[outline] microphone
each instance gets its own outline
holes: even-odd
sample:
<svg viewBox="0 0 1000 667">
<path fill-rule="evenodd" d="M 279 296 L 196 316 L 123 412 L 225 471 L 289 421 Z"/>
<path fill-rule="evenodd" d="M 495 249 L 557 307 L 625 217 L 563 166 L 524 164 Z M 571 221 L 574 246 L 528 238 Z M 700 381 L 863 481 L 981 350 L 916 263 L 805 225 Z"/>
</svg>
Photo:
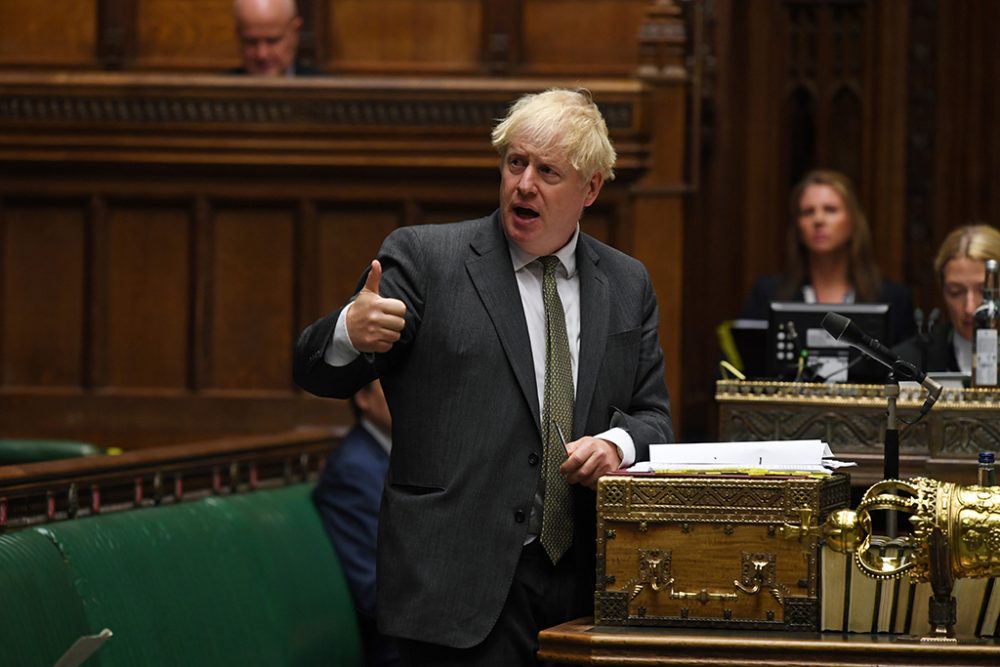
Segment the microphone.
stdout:
<svg viewBox="0 0 1000 667">
<path fill-rule="evenodd" d="M 914 310 L 914 319 L 917 333 L 922 336 L 925 334 L 924 327 L 924 314 L 921 308 L 917 307 Z"/>
<path fill-rule="evenodd" d="M 936 307 L 931 310 L 931 311 L 928 317 L 927 324 L 927 333 L 929 334 L 935 325 L 940 315 L 940 309 Z"/>
<path fill-rule="evenodd" d="M 927 390 L 928 396 L 920 410 L 921 416 L 927 413 L 940 396 L 943 389 L 942 385 L 909 362 L 902 359 L 879 341 L 867 335 L 847 317 L 834 312 L 827 312 L 820 325 L 837 340 L 848 344 L 891 369 L 897 379 L 915 381 Z"/>
</svg>

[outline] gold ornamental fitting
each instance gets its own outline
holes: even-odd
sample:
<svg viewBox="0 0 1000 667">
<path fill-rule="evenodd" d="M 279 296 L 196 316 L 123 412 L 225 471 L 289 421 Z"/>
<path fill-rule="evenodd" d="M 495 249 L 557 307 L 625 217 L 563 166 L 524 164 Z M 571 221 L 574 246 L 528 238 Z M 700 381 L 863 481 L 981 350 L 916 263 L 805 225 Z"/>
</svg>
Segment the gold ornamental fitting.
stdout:
<svg viewBox="0 0 1000 667">
<path fill-rule="evenodd" d="M 947 545 L 948 563 L 944 564 L 953 578 L 976 578 L 1000 576 L 1000 486 L 983 487 L 975 485 L 965 486 L 924 478 L 915 478 L 907 481 L 887 480 L 873 485 L 865 494 L 856 511 L 842 510 L 829 516 L 822 530 L 827 544 L 836 551 L 846 553 L 853 552 L 859 568 L 870 576 L 879 579 L 897 578 L 906 572 L 916 582 L 930 582 L 935 564 L 932 554 L 935 533 L 943 537 Z M 870 511 L 889 510 L 910 515 L 911 534 L 894 539 L 872 535 Z"/>
<path fill-rule="evenodd" d="M 870 539 L 871 531 L 871 522 L 867 513 L 860 516 L 855 510 L 843 509 L 835 512 L 828 516 L 823 534 L 827 545 L 837 552 L 844 553 L 851 553 L 866 539 Z"/>
</svg>

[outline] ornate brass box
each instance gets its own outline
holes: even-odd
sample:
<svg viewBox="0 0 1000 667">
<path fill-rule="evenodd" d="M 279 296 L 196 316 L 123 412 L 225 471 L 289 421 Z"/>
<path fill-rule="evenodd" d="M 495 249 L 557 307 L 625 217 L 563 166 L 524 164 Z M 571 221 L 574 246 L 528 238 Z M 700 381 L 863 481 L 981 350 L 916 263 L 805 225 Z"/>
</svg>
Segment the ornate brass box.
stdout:
<svg viewBox="0 0 1000 667">
<path fill-rule="evenodd" d="M 658 476 L 625 474 L 602 477 L 598 487 L 597 575 L 595 598 L 595 623 L 602 625 L 642 625 L 819 631 L 820 614 L 816 539 L 798 528 L 820 525 L 829 512 L 849 506 L 850 497 L 849 477 L 840 474 L 822 478 L 724 475 Z"/>
</svg>

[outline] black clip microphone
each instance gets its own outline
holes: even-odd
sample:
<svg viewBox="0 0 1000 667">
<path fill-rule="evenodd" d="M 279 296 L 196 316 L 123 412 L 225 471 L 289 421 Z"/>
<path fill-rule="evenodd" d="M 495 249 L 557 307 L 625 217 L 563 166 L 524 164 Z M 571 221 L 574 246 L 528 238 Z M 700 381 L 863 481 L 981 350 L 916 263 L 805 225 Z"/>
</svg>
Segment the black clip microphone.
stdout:
<svg viewBox="0 0 1000 667">
<path fill-rule="evenodd" d="M 848 344 L 891 369 L 897 379 L 917 382 L 928 391 L 928 396 L 920 410 L 921 416 L 927 413 L 938 399 L 943 389 L 942 385 L 909 362 L 902 359 L 879 341 L 867 335 L 847 317 L 834 312 L 828 312 L 820 323 L 826 331 L 837 340 Z"/>
</svg>

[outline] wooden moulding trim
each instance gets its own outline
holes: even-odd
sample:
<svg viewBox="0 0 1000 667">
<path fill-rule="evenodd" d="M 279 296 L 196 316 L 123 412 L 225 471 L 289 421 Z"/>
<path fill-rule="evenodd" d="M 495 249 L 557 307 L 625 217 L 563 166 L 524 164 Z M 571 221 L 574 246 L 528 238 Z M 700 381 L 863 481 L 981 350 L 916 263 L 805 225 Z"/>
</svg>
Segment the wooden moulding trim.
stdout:
<svg viewBox="0 0 1000 667">
<path fill-rule="evenodd" d="M 329 452 L 337 446 L 346 429 L 338 427 L 302 429 L 267 435 L 228 438 L 138 450 L 114 456 L 87 457 L 0 467 L 0 530 L 108 512 L 197 499 L 205 496 L 245 492 L 315 479 Z"/>
<path fill-rule="evenodd" d="M 237 77 L 68 74 L 57 75 L 13 73 L 0 73 L 0 86 L 5 94 L 0 103 L 0 123 L 51 126 L 89 124 L 96 127 L 149 126 L 162 129 L 164 123 L 191 126 L 271 126 L 287 130 L 305 127 L 323 134 L 345 128 L 355 133 L 362 127 L 413 129 L 435 127 L 450 131 L 491 127 L 515 98 L 526 92 L 537 92 L 553 86 L 589 87 L 601 105 L 612 132 L 635 130 L 636 107 L 646 87 L 633 79 L 609 80 L 512 79 L 500 81 L 488 78 L 425 79 L 388 77 L 300 79 L 276 81 Z"/>
<path fill-rule="evenodd" d="M 599 79 L 595 80 L 378 77 L 314 77 L 276 82 L 245 77 L 6 72 L 0 74 L 0 139 L 0 162 L 44 162 L 76 159 L 101 163 L 134 162 L 172 164 L 292 164 L 328 166 L 495 168 L 496 157 L 488 141 L 489 130 L 519 95 L 558 86 L 590 88 L 602 110 L 625 168 L 642 168 L 649 139 L 641 107 L 650 87 L 635 79 Z"/>
</svg>

